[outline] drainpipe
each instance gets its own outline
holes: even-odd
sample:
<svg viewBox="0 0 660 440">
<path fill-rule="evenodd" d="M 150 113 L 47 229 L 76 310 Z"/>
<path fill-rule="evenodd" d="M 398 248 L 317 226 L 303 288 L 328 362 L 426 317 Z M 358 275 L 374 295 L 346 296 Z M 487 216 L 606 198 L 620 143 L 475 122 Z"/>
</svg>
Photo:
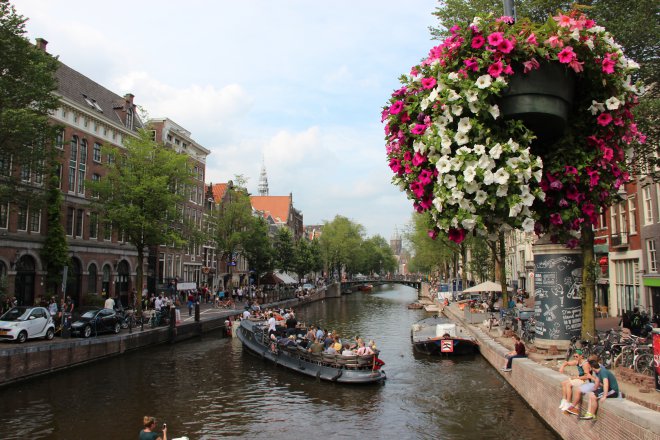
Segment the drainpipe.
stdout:
<svg viewBox="0 0 660 440">
<path fill-rule="evenodd" d="M 514 0 L 503 0 L 504 11 L 504 15 L 507 16 L 512 17 L 515 21 L 517 17 L 516 16 L 516 12 L 515 7 Z"/>
</svg>

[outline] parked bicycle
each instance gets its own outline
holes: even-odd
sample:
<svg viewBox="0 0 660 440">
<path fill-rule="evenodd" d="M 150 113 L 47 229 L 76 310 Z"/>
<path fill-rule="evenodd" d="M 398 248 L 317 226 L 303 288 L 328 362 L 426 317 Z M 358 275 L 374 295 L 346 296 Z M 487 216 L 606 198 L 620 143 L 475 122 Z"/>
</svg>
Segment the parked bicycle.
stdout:
<svg viewBox="0 0 660 440">
<path fill-rule="evenodd" d="M 533 344 L 535 340 L 535 327 L 536 323 L 534 317 L 530 317 L 522 326 L 520 333 L 521 339 L 530 344 Z"/>
</svg>

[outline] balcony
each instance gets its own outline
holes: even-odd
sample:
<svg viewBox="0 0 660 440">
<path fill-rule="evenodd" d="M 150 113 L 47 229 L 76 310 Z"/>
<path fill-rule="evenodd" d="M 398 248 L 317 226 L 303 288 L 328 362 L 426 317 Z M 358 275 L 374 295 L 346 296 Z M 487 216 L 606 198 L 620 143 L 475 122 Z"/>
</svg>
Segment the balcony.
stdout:
<svg viewBox="0 0 660 440">
<path fill-rule="evenodd" d="M 613 234 L 611 236 L 611 246 L 614 248 L 627 248 L 628 246 L 628 236 L 627 232 L 619 232 L 621 233 Z"/>
</svg>

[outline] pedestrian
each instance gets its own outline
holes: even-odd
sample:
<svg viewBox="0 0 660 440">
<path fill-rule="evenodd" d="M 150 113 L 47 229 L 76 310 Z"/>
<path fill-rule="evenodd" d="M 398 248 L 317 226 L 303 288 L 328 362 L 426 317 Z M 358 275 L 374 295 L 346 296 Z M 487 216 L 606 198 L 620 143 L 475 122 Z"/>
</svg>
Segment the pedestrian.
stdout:
<svg viewBox="0 0 660 440">
<path fill-rule="evenodd" d="M 55 321 L 57 313 L 58 313 L 58 307 L 56 302 L 55 297 L 51 297 L 50 302 L 48 307 L 49 313 L 54 322 Z"/>
<path fill-rule="evenodd" d="M 191 290 L 190 292 L 189 290 L 187 300 L 187 304 L 189 312 L 189 317 L 192 316 L 192 312 L 194 307 L 194 296 Z"/>
<path fill-rule="evenodd" d="M 143 423 L 144 429 L 140 431 L 138 440 L 167 440 L 167 429 L 166 424 L 163 425 L 162 436 L 156 432 L 156 418 L 148 416 L 144 416 Z"/>
<path fill-rule="evenodd" d="M 526 352 L 525 346 L 518 335 L 514 334 L 512 338 L 514 342 L 514 350 L 506 354 L 505 357 L 507 360 L 506 365 L 502 369 L 503 372 L 508 372 L 512 371 L 512 360 L 518 358 L 523 358 L 527 357 Z"/>
<path fill-rule="evenodd" d="M 632 335 L 637 336 L 641 336 L 641 331 L 643 326 L 642 317 L 638 307 L 634 307 L 630 320 L 630 331 Z"/>
</svg>

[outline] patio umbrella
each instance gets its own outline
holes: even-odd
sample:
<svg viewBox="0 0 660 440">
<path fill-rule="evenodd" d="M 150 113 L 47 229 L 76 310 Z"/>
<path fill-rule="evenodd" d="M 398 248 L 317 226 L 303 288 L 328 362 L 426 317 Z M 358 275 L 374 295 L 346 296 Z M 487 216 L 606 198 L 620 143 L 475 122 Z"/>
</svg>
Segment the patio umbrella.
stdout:
<svg viewBox="0 0 660 440">
<path fill-rule="evenodd" d="M 491 281 L 487 281 L 471 287 L 463 290 L 463 293 L 482 292 L 501 292 L 501 285 L 497 283 Z"/>
</svg>

